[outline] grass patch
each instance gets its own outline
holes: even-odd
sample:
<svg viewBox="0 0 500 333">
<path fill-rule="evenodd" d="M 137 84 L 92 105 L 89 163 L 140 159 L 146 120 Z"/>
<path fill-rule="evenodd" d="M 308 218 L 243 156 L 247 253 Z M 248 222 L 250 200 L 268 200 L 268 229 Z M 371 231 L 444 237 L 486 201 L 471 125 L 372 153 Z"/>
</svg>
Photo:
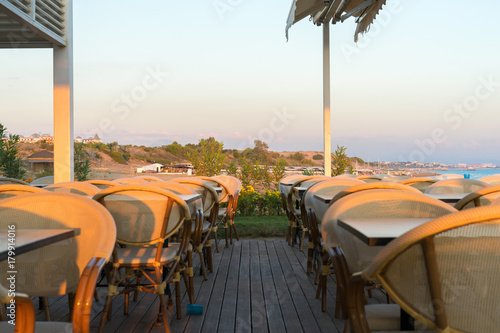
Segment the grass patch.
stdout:
<svg viewBox="0 0 500 333">
<path fill-rule="evenodd" d="M 236 216 L 235 221 L 236 229 L 240 238 L 250 238 L 285 237 L 288 227 L 288 221 L 286 216 Z M 218 239 L 224 239 L 224 230 L 221 226 L 218 231 Z"/>
</svg>

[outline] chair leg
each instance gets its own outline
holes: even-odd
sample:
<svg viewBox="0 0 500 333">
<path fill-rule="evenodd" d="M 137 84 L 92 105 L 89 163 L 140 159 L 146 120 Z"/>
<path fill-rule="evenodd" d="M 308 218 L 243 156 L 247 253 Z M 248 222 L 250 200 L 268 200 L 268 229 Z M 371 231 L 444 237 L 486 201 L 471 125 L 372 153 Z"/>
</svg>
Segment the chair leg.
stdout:
<svg viewBox="0 0 500 333">
<path fill-rule="evenodd" d="M 201 268 L 204 278 L 205 282 L 206 281 L 208 277 L 207 276 L 206 268 L 204 260 L 203 252 L 202 251 L 198 251 L 199 256 L 200 258 Z"/>
<path fill-rule="evenodd" d="M 205 244 L 206 252 L 207 262 L 209 271 L 212 273 L 213 271 L 212 255 L 211 240 L 212 239 L 208 239 L 206 245 Z"/>
<path fill-rule="evenodd" d="M 224 219 L 224 223 L 225 239 L 225 243 L 227 249 L 229 245 L 229 237 L 231 237 L 231 245 L 232 243 L 232 230 L 230 229 L 228 233 L 228 227 L 230 227 L 226 216 Z"/>
<path fill-rule="evenodd" d="M 133 301 L 136 302 L 138 298 L 138 292 L 137 288 L 134 292 Z M 136 282 L 137 280 L 137 284 L 140 284 L 142 279 L 142 276 L 138 276 Z"/>
<path fill-rule="evenodd" d="M 42 297 L 43 301 L 43 305 L 45 314 L 46 321 L 51 321 L 50 314 L 49 304 L 48 297 Z"/>
<path fill-rule="evenodd" d="M 74 303 L 75 299 L 75 293 L 68 293 L 69 312 L 69 315 L 70 321 L 73 316 Z"/>
<path fill-rule="evenodd" d="M 162 294 L 159 295 L 160 307 L 160 311 L 159 315 L 161 315 L 161 319 L 163 322 L 164 327 L 165 329 L 165 333 L 169 333 L 171 332 L 169 324 L 167 320 L 167 314 L 166 316 L 167 311 L 165 303 L 164 295 Z"/>
<path fill-rule="evenodd" d="M 186 270 L 188 277 L 188 282 L 189 286 L 188 287 L 187 286 L 189 299 L 191 304 L 194 304 L 194 295 L 193 268 L 192 255 L 192 251 L 188 251 L 187 258 L 188 262 L 188 266 Z"/>
<path fill-rule="evenodd" d="M 231 219 L 230 222 L 230 226 L 232 226 L 232 229 L 234 232 L 236 239 L 237 240 L 239 241 L 239 237 L 237 232 L 235 224 L 234 219 Z M 231 245 L 232 243 L 232 236 L 231 238 Z"/>
<path fill-rule="evenodd" d="M 212 231 L 214 234 L 214 238 L 215 242 L 216 252 L 219 253 L 219 249 L 218 240 L 217 231 L 218 229 L 216 225 L 213 229 L 212 227 Z"/>
</svg>

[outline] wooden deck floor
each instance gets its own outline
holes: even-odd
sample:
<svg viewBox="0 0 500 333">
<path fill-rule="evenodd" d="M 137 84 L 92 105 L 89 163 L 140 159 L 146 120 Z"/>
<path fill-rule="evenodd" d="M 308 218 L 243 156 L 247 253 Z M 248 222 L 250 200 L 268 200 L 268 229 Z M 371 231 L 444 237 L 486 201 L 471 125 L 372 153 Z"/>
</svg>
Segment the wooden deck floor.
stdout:
<svg viewBox="0 0 500 333">
<path fill-rule="evenodd" d="M 321 312 L 320 300 L 315 298 L 314 276 L 306 276 L 306 251 L 302 252 L 296 247 L 291 247 L 283 240 L 239 240 L 228 248 L 224 247 L 225 241 L 220 241 L 220 253 L 214 253 L 214 272 L 208 274 L 208 280 L 204 281 L 203 277 L 195 273 L 195 303 L 203 306 L 203 315 L 186 315 L 187 297 L 182 289 L 182 319 L 175 319 L 175 308 L 169 311 L 171 332 L 336 332 L 342 332 L 344 321 L 334 317 L 334 291 L 336 287 L 333 277 L 328 280 L 328 312 Z M 164 332 L 164 327 L 154 325 L 160 304 L 154 294 L 140 293 L 137 302 L 131 301 L 129 315 L 123 315 L 123 296 L 115 297 L 113 305 L 113 317 L 106 323 L 105 332 Z M 68 321 L 67 297 L 51 298 L 50 303 L 52 320 Z M 97 331 L 107 288 L 97 288 L 101 299 L 93 304 L 91 332 Z M 36 313 L 39 320 L 44 320 L 43 310 Z M 380 293 L 372 302 L 379 302 L 384 296 Z"/>
</svg>

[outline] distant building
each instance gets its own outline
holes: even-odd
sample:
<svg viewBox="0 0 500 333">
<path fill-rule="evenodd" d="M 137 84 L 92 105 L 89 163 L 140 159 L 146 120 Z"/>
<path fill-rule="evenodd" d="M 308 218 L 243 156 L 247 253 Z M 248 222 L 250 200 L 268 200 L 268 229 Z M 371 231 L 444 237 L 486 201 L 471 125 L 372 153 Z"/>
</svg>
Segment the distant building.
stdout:
<svg viewBox="0 0 500 333">
<path fill-rule="evenodd" d="M 82 143 L 83 140 L 82 139 L 80 136 L 77 136 L 74 141 L 74 142 L 78 143 Z"/>
<path fill-rule="evenodd" d="M 137 168 L 137 173 L 157 173 L 162 172 L 165 166 L 162 164 L 158 163 L 154 163 L 154 164 L 144 166 L 141 168 Z"/>
<path fill-rule="evenodd" d="M 86 139 L 82 139 L 81 143 L 82 141 L 84 144 L 91 143 L 100 143 L 101 141 L 98 135 L 96 133 L 94 137 L 90 137 Z"/>
<path fill-rule="evenodd" d="M 35 153 L 28 157 L 28 161 L 30 164 L 32 170 L 36 173 L 46 171 L 53 170 L 54 166 L 54 155 L 51 151 L 43 150 L 42 151 Z"/>
</svg>

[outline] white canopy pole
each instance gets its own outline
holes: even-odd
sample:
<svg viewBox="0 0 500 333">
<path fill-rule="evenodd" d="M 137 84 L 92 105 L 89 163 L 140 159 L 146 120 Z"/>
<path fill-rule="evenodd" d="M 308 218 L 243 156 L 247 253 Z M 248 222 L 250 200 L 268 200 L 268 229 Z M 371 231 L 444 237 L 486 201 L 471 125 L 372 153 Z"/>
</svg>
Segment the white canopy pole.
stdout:
<svg viewBox="0 0 500 333">
<path fill-rule="evenodd" d="M 329 35 L 329 22 L 324 22 L 323 25 L 323 85 L 324 117 L 323 121 L 324 127 L 324 172 L 325 176 L 331 176 L 331 131 L 330 108 L 330 48 L 329 44 L 330 40 Z"/>
</svg>

